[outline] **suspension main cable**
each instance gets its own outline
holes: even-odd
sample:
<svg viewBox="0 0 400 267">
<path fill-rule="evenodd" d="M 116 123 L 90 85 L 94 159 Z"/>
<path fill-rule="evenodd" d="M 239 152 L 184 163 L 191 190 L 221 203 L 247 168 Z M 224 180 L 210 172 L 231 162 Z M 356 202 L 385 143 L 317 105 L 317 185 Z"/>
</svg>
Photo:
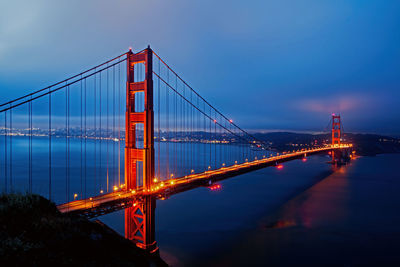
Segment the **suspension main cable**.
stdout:
<svg viewBox="0 0 400 267">
<path fill-rule="evenodd" d="M 10 104 L 11 104 L 22 99 L 29 97 L 56 86 L 75 78 L 76 78 L 83 75 L 84 74 L 89 72 L 95 70 L 95 69 L 107 64 L 120 58 L 126 55 L 127 55 L 128 52 L 127 52 L 105 62 L 87 70 L 80 73 L 72 76 L 59 82 L 58 82 L 46 87 L 33 92 L 17 98 L 9 101 L 2 104 L 0 104 L 0 107 Z M 122 61 L 126 60 L 126 58 L 122 60 Z"/>
<path fill-rule="evenodd" d="M 62 86 L 56 88 L 52 90 L 49 89 L 51 88 L 46 88 L 50 90 L 46 92 L 34 97 L 30 99 L 10 106 L 1 110 L 0 109 L 0 113 L 11 109 L 19 106 L 37 99 L 42 97 L 60 90 L 66 87 L 74 84 L 80 81 L 80 80 L 88 78 L 99 73 L 125 61 L 127 59 L 123 59 L 99 70 L 87 75 L 83 77 L 66 84 Z"/>
<path fill-rule="evenodd" d="M 212 121 L 213 121 L 218 125 L 228 131 L 232 134 L 245 141 L 251 144 L 251 141 L 250 141 L 239 135 L 237 135 L 224 126 L 207 114 L 197 107 L 192 103 L 185 97 L 174 88 L 167 82 L 156 73 L 153 71 L 154 74 L 167 86 L 171 89 L 182 98 L 190 105 L 201 113 Z M 217 112 L 217 110 L 216 112 L 214 108 L 215 116 Z M 243 133 L 246 133 L 244 130 Z M 212 106 L 209 107 L 212 108 Z"/>
<path fill-rule="evenodd" d="M 169 67 L 169 66 L 158 54 L 153 51 L 152 51 L 155 56 L 175 75 L 192 91 L 199 97 L 208 105 L 224 118 L 224 119 L 228 121 L 237 128 L 241 131 L 245 133 L 249 136 L 253 138 L 255 140 L 265 145 L 267 144 L 263 141 L 258 139 L 251 134 L 246 131 L 230 120 L 223 114 L 213 106 L 198 93 L 179 76 L 173 69 Z"/>
</svg>

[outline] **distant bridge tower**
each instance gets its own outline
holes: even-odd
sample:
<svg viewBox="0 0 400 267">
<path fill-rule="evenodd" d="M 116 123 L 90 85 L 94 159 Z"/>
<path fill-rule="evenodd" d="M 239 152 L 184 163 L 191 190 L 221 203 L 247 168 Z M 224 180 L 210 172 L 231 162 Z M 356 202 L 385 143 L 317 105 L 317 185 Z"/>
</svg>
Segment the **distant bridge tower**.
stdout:
<svg viewBox="0 0 400 267">
<path fill-rule="evenodd" d="M 340 146 L 341 140 L 341 120 L 340 115 L 332 114 L 332 145 L 333 147 L 338 146 Z M 335 155 L 335 151 L 333 150 L 331 151 L 332 159 L 332 163 L 336 164 L 338 161 L 338 157 L 340 157 L 340 154 Z"/>
<path fill-rule="evenodd" d="M 149 46 L 148 48 L 139 53 L 135 54 L 129 51 L 127 55 L 127 76 L 125 132 L 126 137 L 125 144 L 125 182 L 127 190 L 138 190 L 139 186 L 145 192 L 151 189 L 154 177 L 154 122 L 153 99 L 153 72 L 152 59 L 153 53 Z M 155 229 L 154 225 L 156 200 L 152 197 L 145 195 L 140 203 L 136 203 L 125 210 L 125 236 L 132 241 L 139 247 L 144 249 L 149 252 L 154 252 L 158 251 L 155 239 Z M 139 129 L 143 129 L 143 146 L 137 143 L 138 127 L 142 125 Z M 135 99 L 143 97 L 144 110 L 137 110 L 141 107 L 135 107 Z M 141 79 L 139 70 L 144 68 L 145 77 Z M 143 179 L 139 181 L 140 174 L 142 174 Z"/>
<path fill-rule="evenodd" d="M 339 146 L 341 142 L 341 120 L 340 115 L 338 115 L 332 114 L 332 145 L 335 146 Z"/>
</svg>

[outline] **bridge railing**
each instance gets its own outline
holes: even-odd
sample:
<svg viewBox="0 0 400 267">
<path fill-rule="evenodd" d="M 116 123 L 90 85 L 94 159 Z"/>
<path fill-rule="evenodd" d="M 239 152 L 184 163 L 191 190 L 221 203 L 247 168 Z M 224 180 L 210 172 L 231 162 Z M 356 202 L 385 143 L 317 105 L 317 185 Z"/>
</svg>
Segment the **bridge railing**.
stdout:
<svg viewBox="0 0 400 267">
<path fill-rule="evenodd" d="M 125 185 L 124 161 L 127 70 L 127 52 L 119 56 L 55 84 L 4 103 L 0 105 L 0 192 L 27 192 L 38 193 L 60 203 L 83 199 L 124 189 Z M 234 120 L 217 109 L 197 92 L 160 57 L 154 52 L 152 65 L 154 121 L 154 147 L 155 151 L 154 180 L 161 181 L 188 176 L 269 157 L 273 154 L 266 143 L 238 126 Z M 145 73 L 144 65 L 136 64 L 134 72 L 134 81 L 143 81 Z M 137 111 L 143 110 L 145 105 L 144 98 L 138 92 L 134 105 Z M 138 124 L 136 139 L 137 147 L 143 146 L 143 126 Z M 138 188 L 143 178 L 140 170 L 137 174 Z"/>
</svg>

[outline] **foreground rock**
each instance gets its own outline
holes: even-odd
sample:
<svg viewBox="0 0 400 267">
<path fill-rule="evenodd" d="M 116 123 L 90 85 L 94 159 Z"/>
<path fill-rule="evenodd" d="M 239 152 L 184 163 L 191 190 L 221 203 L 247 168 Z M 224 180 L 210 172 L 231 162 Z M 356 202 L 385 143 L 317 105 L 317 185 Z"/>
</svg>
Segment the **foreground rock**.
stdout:
<svg viewBox="0 0 400 267">
<path fill-rule="evenodd" d="M 58 211 L 54 203 L 38 195 L 2 194 L 0 198 L 0 266 L 129 266 L 167 266 L 158 256 L 151 257 L 139 249 L 131 242 L 125 239 L 103 225 L 93 222 L 81 217 L 62 214 Z"/>
</svg>

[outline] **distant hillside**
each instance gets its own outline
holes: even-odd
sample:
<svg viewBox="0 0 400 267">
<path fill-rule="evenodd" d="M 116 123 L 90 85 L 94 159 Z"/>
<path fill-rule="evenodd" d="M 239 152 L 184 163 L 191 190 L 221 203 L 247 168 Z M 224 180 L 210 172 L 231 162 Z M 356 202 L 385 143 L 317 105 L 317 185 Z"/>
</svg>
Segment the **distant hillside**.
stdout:
<svg viewBox="0 0 400 267">
<path fill-rule="evenodd" d="M 93 222 L 81 217 L 61 214 L 53 203 L 38 195 L 20 195 L 16 194 L 6 195 L 2 194 L 0 198 L 0 266 L 120 266 L 167 266 L 158 256 L 150 257 L 132 243 L 103 225 Z"/>
<path fill-rule="evenodd" d="M 257 138 L 265 141 L 269 143 L 272 149 L 275 149 L 280 151 L 295 150 L 315 146 L 323 145 L 331 142 L 331 138 L 330 134 L 307 134 L 287 132 L 274 132 L 272 133 L 258 133 L 254 134 Z M 400 153 L 400 139 L 392 137 L 370 134 L 358 134 L 346 133 L 343 137 L 343 142 L 348 142 L 353 144 L 355 149 L 359 155 L 374 155 L 384 153 Z"/>
</svg>

